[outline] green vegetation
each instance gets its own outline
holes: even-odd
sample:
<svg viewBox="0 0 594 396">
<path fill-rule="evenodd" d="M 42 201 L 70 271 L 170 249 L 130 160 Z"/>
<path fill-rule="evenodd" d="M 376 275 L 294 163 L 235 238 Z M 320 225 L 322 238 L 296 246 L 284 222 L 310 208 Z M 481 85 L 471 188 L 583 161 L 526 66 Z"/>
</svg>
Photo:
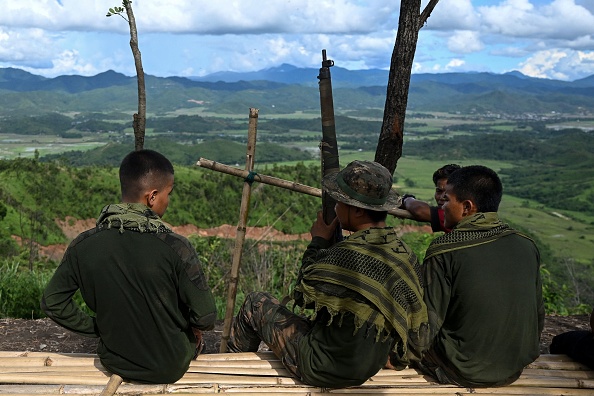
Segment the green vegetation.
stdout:
<svg viewBox="0 0 594 396">
<path fill-rule="evenodd" d="M 104 204 L 118 201 L 119 193 L 116 168 L 108 166 L 70 167 L 60 163 L 21 158 L 9 161 L 0 161 L 0 235 L 2 255 L 0 262 L 0 316 L 37 317 L 41 314 L 38 309 L 39 296 L 57 263 L 40 259 L 36 254 L 36 243 L 43 245 L 68 242 L 54 221 L 69 216 L 79 219 L 94 218 Z M 539 202 L 506 195 L 500 213 L 505 220 L 533 237 L 539 246 L 543 260 L 543 277 L 548 311 L 563 314 L 585 312 L 594 300 L 589 284 L 594 274 L 589 248 L 594 240 L 587 231 L 592 226 L 578 221 L 580 213 L 572 220 L 557 216 Z M 176 165 L 176 185 L 165 220 L 174 225 L 193 224 L 201 228 L 236 223 L 241 199 L 242 179 L 200 168 Z M 269 290 L 278 296 L 287 295 L 294 280 L 305 242 L 267 242 L 247 241 L 243 257 L 239 302 L 244 294 L 252 290 Z M 248 226 L 264 226 L 273 227 L 286 233 L 303 233 L 308 231 L 319 205 L 318 199 L 268 185 L 256 184 L 253 189 Z M 217 298 L 217 305 L 221 315 L 225 305 L 225 277 L 229 271 L 233 240 L 192 237 L 192 241 L 205 264 L 205 269 Z M 400 161 L 396 176 L 399 191 L 412 192 L 423 199 L 432 200 L 432 188 L 429 175 L 443 162 L 406 157 Z M 319 178 L 319 165 L 291 164 L 258 166 L 258 172 L 309 185 L 316 185 Z M 422 260 L 427 246 L 433 238 L 433 234 L 411 233 L 403 236 Z M 512 164 L 493 161 L 485 164 L 499 170 L 511 169 Z M 392 226 L 415 224 L 409 220 L 388 219 Z M 17 235 L 29 242 L 20 247 L 10 235 Z M 588 259 L 574 259 L 579 253 Z M 560 222 L 566 222 L 567 226 L 559 227 Z"/>
<path fill-rule="evenodd" d="M 593 117 L 585 110 L 592 107 L 591 87 L 561 89 L 553 94 L 542 95 L 543 87 L 513 88 L 512 76 L 500 76 L 495 90 L 482 80 L 491 76 L 477 75 L 449 75 L 447 81 L 433 81 L 440 76 L 416 76 L 411 87 L 403 153 L 394 175 L 395 189 L 433 203 L 433 186 L 430 178 L 434 170 L 446 163 L 483 164 L 497 170 L 503 179 L 505 195 L 500 210 L 502 219 L 530 235 L 537 242 L 542 256 L 546 311 L 563 314 L 585 312 L 594 302 L 594 260 L 591 253 L 594 242 L 594 153 Z M 57 264 L 36 257 L 37 246 L 68 242 L 55 220 L 95 218 L 103 205 L 120 200 L 116 166 L 133 146 L 131 122 L 137 97 L 134 80 L 110 71 L 94 78 L 39 79 L 17 93 L 0 86 L 0 258 L 0 316 L 38 317 L 38 295 Z M 318 91 L 314 86 L 286 85 L 272 82 L 204 83 L 177 78 L 163 79 L 147 76 L 149 109 L 145 147 L 163 152 L 176 165 L 176 185 L 165 220 L 174 225 L 192 224 L 204 228 L 237 223 L 243 180 L 194 166 L 200 157 L 244 168 L 249 107 L 260 108 L 255 172 L 319 187 L 319 143 L 321 132 Z M 356 159 L 373 159 L 382 122 L 385 87 L 335 88 L 336 125 L 342 165 Z M 288 292 L 295 277 L 304 243 L 249 242 L 245 247 L 239 301 L 247 291 L 267 289 L 280 297 Z M 257 183 L 253 186 L 248 226 L 272 227 L 286 233 L 307 233 L 319 206 L 319 199 Z M 210 238 L 191 238 L 203 260 L 221 312 L 224 306 L 225 277 L 229 270 L 232 241 Z M 434 235 L 412 233 L 404 236 L 421 258 Z M 412 221 L 389 218 L 390 226 L 418 224 Z M 521 80 L 528 85 L 547 82 Z M 13 236 L 23 239 L 20 245 Z"/>
</svg>

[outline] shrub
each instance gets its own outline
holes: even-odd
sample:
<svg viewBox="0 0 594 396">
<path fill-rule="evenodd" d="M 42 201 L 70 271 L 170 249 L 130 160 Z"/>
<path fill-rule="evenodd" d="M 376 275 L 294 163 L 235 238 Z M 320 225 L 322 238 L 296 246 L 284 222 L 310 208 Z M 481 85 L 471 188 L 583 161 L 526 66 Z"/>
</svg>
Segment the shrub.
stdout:
<svg viewBox="0 0 594 396">
<path fill-rule="evenodd" d="M 21 263 L 19 258 L 4 259 L 0 265 L 0 317 L 10 317 L 36 319 L 45 316 L 40 307 L 41 296 L 44 289 L 52 274 L 48 271 L 28 270 L 19 271 L 21 264 L 26 267 L 29 263 Z"/>
</svg>

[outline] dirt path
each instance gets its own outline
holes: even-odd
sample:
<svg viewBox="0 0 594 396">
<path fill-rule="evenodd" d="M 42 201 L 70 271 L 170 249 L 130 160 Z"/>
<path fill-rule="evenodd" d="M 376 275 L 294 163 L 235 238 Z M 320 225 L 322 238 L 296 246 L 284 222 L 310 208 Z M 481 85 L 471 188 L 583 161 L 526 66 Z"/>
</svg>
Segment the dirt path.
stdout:
<svg viewBox="0 0 594 396">
<path fill-rule="evenodd" d="M 204 237 L 216 237 L 234 239 L 236 236 L 237 227 L 233 225 L 222 225 L 217 227 L 202 229 L 194 225 L 189 224 L 180 226 L 172 226 L 173 231 L 188 238 L 191 235 L 196 235 Z M 309 240 L 310 233 L 296 234 L 285 234 L 271 227 L 247 227 L 246 234 L 246 239 L 261 241 L 278 241 Z M 82 232 L 95 227 L 96 219 L 89 219 L 81 220 L 70 217 L 67 217 L 63 220 L 56 219 L 56 223 L 62 230 L 68 240 L 72 240 Z M 39 254 L 53 260 L 60 261 L 64 254 L 68 244 L 54 244 L 56 245 L 39 246 Z M 406 225 L 398 229 L 400 235 L 409 232 L 431 232 L 430 226 L 418 226 Z M 20 242 L 20 238 L 14 235 L 13 238 Z"/>
</svg>

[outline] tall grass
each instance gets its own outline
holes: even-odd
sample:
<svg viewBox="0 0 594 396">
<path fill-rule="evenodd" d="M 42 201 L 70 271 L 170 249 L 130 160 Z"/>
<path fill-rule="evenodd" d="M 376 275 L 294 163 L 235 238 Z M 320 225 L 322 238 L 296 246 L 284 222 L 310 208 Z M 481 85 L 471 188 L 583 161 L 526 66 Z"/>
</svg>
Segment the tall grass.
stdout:
<svg viewBox="0 0 594 396">
<path fill-rule="evenodd" d="M 1 260 L 0 265 L 0 317 L 12 317 L 34 319 L 40 318 L 45 316 L 40 307 L 40 298 L 44 288 L 51 276 L 50 272 L 46 270 L 28 270 L 29 263 L 17 257 Z"/>
<path fill-rule="evenodd" d="M 235 308 L 236 312 L 247 294 L 253 291 L 265 290 L 280 298 L 288 294 L 296 278 L 302 254 L 306 246 L 305 241 L 279 242 L 256 242 L 247 240 L 244 246 Z M 20 257 L 0 259 L 0 317 L 10 317 L 34 319 L 46 316 L 40 308 L 41 295 L 59 263 L 51 261 L 35 262 L 33 270 L 29 270 L 29 261 Z M 190 241 L 195 246 L 209 284 L 214 295 L 219 319 L 225 316 L 227 293 L 227 284 L 231 268 L 234 241 L 229 239 L 192 237 Z M 74 298 L 81 308 L 90 312 L 78 292 Z"/>
<path fill-rule="evenodd" d="M 238 310 L 246 295 L 253 291 L 267 291 L 279 299 L 290 294 L 295 282 L 301 263 L 301 258 L 308 241 L 275 242 L 246 240 L 243 250 L 234 313 Z M 57 266 L 56 262 L 38 261 L 30 271 L 28 258 L 16 257 L 0 259 L 0 317 L 10 317 L 32 319 L 45 317 L 39 306 L 42 293 Z M 214 237 L 196 237 L 189 238 L 196 250 L 215 299 L 218 316 L 221 320 L 225 315 L 227 295 L 227 285 L 231 268 L 234 240 Z M 583 304 L 572 306 L 567 303 L 571 291 L 564 285 L 558 285 L 551 277 L 547 268 L 543 266 L 543 292 L 547 313 L 566 314 L 590 313 L 591 308 Z M 427 247 L 433 238 L 433 234 L 409 233 L 403 236 L 403 240 L 409 245 L 421 260 Z M 79 293 L 73 297 L 82 309 L 89 311 Z"/>
</svg>

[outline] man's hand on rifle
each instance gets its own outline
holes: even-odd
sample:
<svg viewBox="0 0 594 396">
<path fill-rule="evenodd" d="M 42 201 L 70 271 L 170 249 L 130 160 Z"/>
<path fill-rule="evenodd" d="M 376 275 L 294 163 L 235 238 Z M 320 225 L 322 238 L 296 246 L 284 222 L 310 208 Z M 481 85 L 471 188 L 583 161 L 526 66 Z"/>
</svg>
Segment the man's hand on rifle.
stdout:
<svg viewBox="0 0 594 396">
<path fill-rule="evenodd" d="M 335 230 L 338 224 L 338 219 L 336 216 L 330 224 L 326 224 L 324 220 L 322 211 L 318 211 L 316 220 L 313 224 L 310 230 L 310 233 L 313 238 L 317 236 L 329 241 L 333 240 L 334 236 Z"/>
</svg>

